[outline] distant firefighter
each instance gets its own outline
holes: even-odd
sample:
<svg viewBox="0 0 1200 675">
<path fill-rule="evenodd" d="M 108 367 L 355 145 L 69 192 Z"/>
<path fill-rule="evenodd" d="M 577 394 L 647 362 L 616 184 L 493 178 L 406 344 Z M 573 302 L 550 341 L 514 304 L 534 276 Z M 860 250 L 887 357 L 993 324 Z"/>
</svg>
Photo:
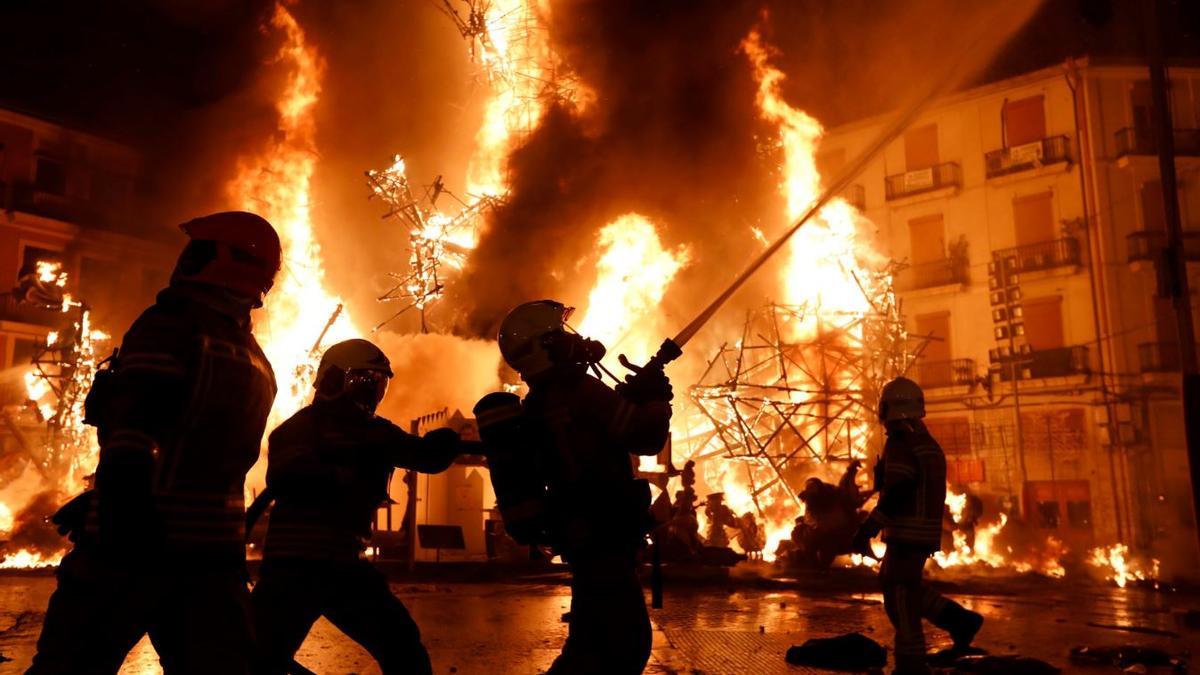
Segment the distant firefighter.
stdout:
<svg viewBox="0 0 1200 675">
<path fill-rule="evenodd" d="M 752 512 L 745 512 L 738 520 L 737 544 L 750 559 L 761 559 L 765 543 L 759 525 Z"/>
<path fill-rule="evenodd" d="M 717 492 L 706 495 L 705 510 L 705 515 L 708 522 L 708 529 L 706 537 L 707 546 L 721 548 L 728 547 L 730 542 L 725 528 L 736 528 L 739 522 L 736 515 L 724 502 L 724 492 Z"/>
<path fill-rule="evenodd" d="M 272 674 L 288 672 L 293 656 L 321 615 L 371 653 L 384 673 L 431 673 L 431 665 L 417 627 L 401 601 L 390 592 L 387 579 L 362 557 L 379 506 L 388 500 L 388 483 L 395 467 L 436 474 L 449 467 L 461 449 L 457 432 L 438 428 L 421 437 L 410 435 L 375 412 L 394 373 L 384 352 L 367 340 L 355 339 L 333 345 L 325 351 L 316 375 L 314 400 L 270 433 L 266 493 L 275 500 L 266 534 L 260 578 L 252 593 L 257 633 L 263 655 L 262 673 Z"/>
<path fill-rule="evenodd" d="M 523 402 L 515 394 L 498 392 L 485 396 L 475 407 L 498 503 L 510 534 L 521 543 L 549 545 L 564 557 L 572 573 L 572 593 L 569 633 L 564 649 L 549 671 L 551 675 L 585 673 L 626 674 L 641 673 L 651 653 L 651 626 L 637 574 L 638 555 L 653 524 L 649 514 L 650 496 L 649 483 L 635 479 L 630 455 L 656 455 L 667 441 L 673 391 L 661 369 L 643 369 L 613 390 L 587 372 L 604 354 L 604 346 L 570 331 L 565 324 L 571 309 L 548 299 L 519 305 L 502 322 L 498 339 L 502 356 L 530 387 Z"/>
<path fill-rule="evenodd" d="M 878 412 L 888 436 L 877 472 L 878 504 L 854 536 L 854 549 L 864 549 L 881 530 L 888 547 L 879 571 L 886 611 L 895 630 L 895 674 L 928 673 L 922 618 L 949 632 L 957 650 L 968 647 L 983 624 L 983 617 L 944 597 L 924 583 L 922 576 L 926 560 L 940 547 L 946 487 L 946 466 L 944 453 L 921 420 L 925 415 L 923 392 L 917 384 L 905 378 L 896 378 L 882 389 Z"/>
<path fill-rule="evenodd" d="M 276 390 L 272 368 L 252 334 L 249 317 L 271 287 L 282 262 L 279 237 L 267 220 L 247 212 L 224 212 L 197 218 L 180 226 L 190 240 L 181 253 L 168 286 L 125 334 L 119 355 L 97 375 L 85 404 L 87 423 L 97 426 L 100 450 L 94 490 L 75 498 L 54 516 L 54 522 L 76 545 L 59 566 L 57 589 L 51 598 L 30 673 L 117 673 L 129 650 L 148 632 L 166 673 L 247 673 L 253 671 L 254 652 L 245 569 L 243 484 L 247 470 L 255 463 Z"/>
</svg>

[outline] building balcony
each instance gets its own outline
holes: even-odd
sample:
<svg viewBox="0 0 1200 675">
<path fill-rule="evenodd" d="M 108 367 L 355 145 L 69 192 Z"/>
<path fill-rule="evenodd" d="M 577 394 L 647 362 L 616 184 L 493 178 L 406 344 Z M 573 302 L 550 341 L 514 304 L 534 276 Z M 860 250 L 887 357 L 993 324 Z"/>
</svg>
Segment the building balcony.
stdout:
<svg viewBox="0 0 1200 675">
<path fill-rule="evenodd" d="M 1160 257 L 1166 246 L 1166 232 L 1159 230 L 1143 230 L 1133 232 L 1127 236 L 1127 261 L 1131 263 L 1142 261 L 1154 261 Z M 1200 231 L 1184 231 L 1182 241 L 1185 259 L 1189 261 L 1200 261 Z"/>
<path fill-rule="evenodd" d="M 1081 251 L 1079 241 L 1073 238 L 1064 238 L 993 251 L 993 260 L 1015 259 L 1015 271 L 1024 273 L 1066 267 L 1078 267 L 1081 263 Z"/>
<path fill-rule="evenodd" d="M 61 327 L 68 323 L 71 315 L 59 311 L 49 310 L 23 303 L 19 303 L 14 296 L 5 292 L 0 298 L 0 321 L 10 321 L 52 328 Z"/>
<path fill-rule="evenodd" d="M 998 365 L 998 373 L 1000 381 L 1011 381 L 1014 370 L 1014 366 L 1019 379 L 1023 380 L 1086 375 L 1090 373 L 1087 345 L 1074 346 L 1037 350 L 1028 350 L 1013 354 L 1003 354 L 994 359 L 994 365 Z"/>
<path fill-rule="evenodd" d="M 995 150 L 985 154 L 985 163 L 986 177 L 990 179 L 1051 165 L 1070 162 L 1070 140 L 1065 134 L 1046 138 L 1026 144 Z"/>
<path fill-rule="evenodd" d="M 1138 354 L 1141 373 L 1168 373 L 1180 371 L 1180 352 L 1177 341 L 1170 342 L 1150 342 L 1138 344 Z"/>
<path fill-rule="evenodd" d="M 943 189 L 960 187 L 962 183 L 961 168 L 957 162 L 946 162 L 927 168 L 889 176 L 885 180 L 885 187 L 886 199 L 890 201 Z"/>
<path fill-rule="evenodd" d="M 1158 143 L 1156 134 L 1150 129 L 1134 127 L 1125 127 L 1115 132 L 1116 150 L 1116 157 L 1158 155 Z M 1174 129 L 1174 148 L 1176 156 L 1189 157 L 1200 157 L 1200 129 Z"/>
<path fill-rule="evenodd" d="M 942 361 L 927 361 L 921 360 L 916 363 L 913 372 L 914 378 L 923 388 L 933 388 L 957 386 L 971 386 L 975 381 L 975 362 L 971 359 L 954 359 Z"/>
<path fill-rule="evenodd" d="M 911 265 L 899 271 L 895 280 L 895 286 L 898 291 L 912 291 L 968 283 L 967 267 L 962 260 L 951 258 L 946 258 L 930 262 Z"/>
<path fill-rule="evenodd" d="M 861 211 L 866 209 L 866 198 L 864 185 L 855 183 L 848 186 L 843 192 L 841 196 L 848 203 Z"/>
</svg>

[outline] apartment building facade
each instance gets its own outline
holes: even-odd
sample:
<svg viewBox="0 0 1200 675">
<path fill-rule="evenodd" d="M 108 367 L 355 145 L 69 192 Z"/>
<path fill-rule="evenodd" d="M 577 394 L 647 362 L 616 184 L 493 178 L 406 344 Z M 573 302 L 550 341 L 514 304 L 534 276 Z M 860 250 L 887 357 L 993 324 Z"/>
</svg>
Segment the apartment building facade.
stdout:
<svg viewBox="0 0 1200 675">
<path fill-rule="evenodd" d="M 925 344 L 910 373 L 927 391 L 930 425 L 947 450 L 951 483 L 989 497 L 1028 525 L 1080 546 L 1120 540 L 1150 548 L 1192 538 L 1192 521 L 1178 386 L 1178 349 L 1171 303 L 1157 298 L 1156 260 L 1165 243 L 1165 221 L 1146 67 L 1101 64 L 1082 59 L 954 94 L 931 104 L 905 133 L 868 167 L 846 194 L 874 224 L 877 250 L 906 265 L 894 280 L 911 336 Z M 1200 68 L 1174 68 L 1170 74 L 1180 204 L 1189 260 L 1200 260 Z M 883 117 L 831 129 L 821 143 L 820 159 L 826 174 L 867 147 L 887 122 Z"/>
</svg>

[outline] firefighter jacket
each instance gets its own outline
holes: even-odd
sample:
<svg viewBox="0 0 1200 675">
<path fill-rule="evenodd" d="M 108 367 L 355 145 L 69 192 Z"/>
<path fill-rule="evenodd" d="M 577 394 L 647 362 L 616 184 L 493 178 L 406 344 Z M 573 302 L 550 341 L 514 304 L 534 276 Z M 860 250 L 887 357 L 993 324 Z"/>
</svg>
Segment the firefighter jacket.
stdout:
<svg viewBox="0 0 1200 675">
<path fill-rule="evenodd" d="M 387 419 L 370 414 L 346 399 L 318 400 L 298 412 L 269 435 L 267 486 L 276 498 L 269 520 L 264 547 L 264 558 L 298 558 L 314 560 L 356 560 L 363 552 L 379 507 L 389 500 L 388 489 L 393 469 L 402 468 L 427 473 L 438 473 L 450 467 L 459 451 L 458 434 L 443 428 L 420 437 L 406 433 Z"/>
<path fill-rule="evenodd" d="M 649 491 L 644 482 L 635 481 L 630 455 L 653 455 L 662 450 L 668 437 L 671 408 L 667 401 L 652 401 L 636 405 L 583 370 L 556 370 L 530 383 L 530 391 L 524 401 L 525 415 L 533 433 L 540 436 L 541 469 L 549 494 L 549 511 L 558 521 L 555 534 L 556 546 L 568 554 L 621 542 L 641 541 L 648 525 Z"/>
<path fill-rule="evenodd" d="M 102 546 L 123 538 L 140 543 L 157 540 L 173 556 L 203 564 L 225 561 L 239 565 L 244 563 L 244 479 L 259 455 L 263 433 L 277 389 L 271 366 L 250 331 L 249 305 L 216 288 L 180 282 L 165 289 L 126 333 L 111 373 L 88 400 L 88 417 L 97 424 L 100 448 L 94 503 L 87 514 L 86 531 L 98 535 Z"/>
<path fill-rule="evenodd" d="M 874 524 L 883 528 L 884 542 L 908 544 L 932 551 L 940 548 L 946 489 L 946 464 L 943 450 L 919 421 L 913 430 L 889 430 L 881 460 L 882 470 L 877 469 L 880 480 L 877 486 L 880 492 L 879 501 L 869 518 Z"/>
</svg>

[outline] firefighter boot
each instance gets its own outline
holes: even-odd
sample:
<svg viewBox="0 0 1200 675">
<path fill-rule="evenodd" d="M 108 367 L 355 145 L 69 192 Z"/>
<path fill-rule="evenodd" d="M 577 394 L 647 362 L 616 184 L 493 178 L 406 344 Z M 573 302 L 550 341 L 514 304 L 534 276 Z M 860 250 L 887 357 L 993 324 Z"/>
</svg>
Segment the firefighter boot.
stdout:
<svg viewBox="0 0 1200 675">
<path fill-rule="evenodd" d="M 984 619 L 979 613 L 966 609 L 956 602 L 950 601 L 936 619 L 935 624 L 949 633 L 953 641 L 953 646 L 956 651 L 964 650 L 970 647 L 973 640 L 983 625 Z"/>
</svg>

